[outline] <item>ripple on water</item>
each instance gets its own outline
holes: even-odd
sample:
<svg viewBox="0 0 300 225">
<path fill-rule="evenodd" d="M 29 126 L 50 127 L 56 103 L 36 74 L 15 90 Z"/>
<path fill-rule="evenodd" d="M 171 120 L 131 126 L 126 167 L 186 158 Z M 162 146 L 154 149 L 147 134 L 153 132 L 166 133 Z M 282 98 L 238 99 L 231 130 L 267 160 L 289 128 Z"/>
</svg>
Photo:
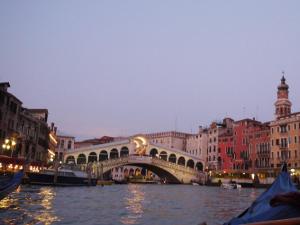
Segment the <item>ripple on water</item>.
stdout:
<svg viewBox="0 0 300 225">
<path fill-rule="evenodd" d="M 213 187 L 182 185 L 140 185 L 131 184 L 127 185 L 120 185 L 88 187 L 73 187 L 65 188 L 55 187 L 23 186 L 6 198 L 0 201 L 0 225 L 20 224 L 33 225 L 42 224 L 46 225 L 55 224 L 60 224 L 64 225 L 69 224 L 107 225 L 156 224 L 171 225 L 198 224 L 206 220 L 210 224 L 221 224 L 240 213 L 251 204 L 251 202 L 263 191 L 255 189 L 229 190 Z"/>
</svg>

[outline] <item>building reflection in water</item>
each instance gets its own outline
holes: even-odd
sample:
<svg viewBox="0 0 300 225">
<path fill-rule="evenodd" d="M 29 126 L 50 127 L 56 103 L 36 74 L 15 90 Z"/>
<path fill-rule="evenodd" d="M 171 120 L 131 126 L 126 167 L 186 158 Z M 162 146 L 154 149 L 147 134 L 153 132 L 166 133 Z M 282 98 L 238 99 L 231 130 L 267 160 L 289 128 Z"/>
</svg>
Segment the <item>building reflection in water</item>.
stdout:
<svg viewBox="0 0 300 225">
<path fill-rule="evenodd" d="M 34 220 L 43 223 L 41 224 L 49 225 L 53 223 L 54 222 L 59 221 L 57 216 L 54 215 L 53 202 L 55 195 L 53 188 L 49 187 L 44 187 L 42 188 L 41 188 L 39 193 L 38 194 L 41 200 L 41 202 L 40 204 L 42 208 L 38 212 L 37 214 L 31 215 L 34 219 Z"/>
<path fill-rule="evenodd" d="M 143 188 L 139 185 L 128 185 L 128 194 L 125 198 L 124 196 L 125 209 L 127 210 L 126 215 L 122 216 L 120 221 L 124 224 L 136 224 L 138 223 L 138 219 L 141 218 L 144 212 L 143 206 L 142 202 L 143 202 L 145 197 L 145 193 L 140 189 Z"/>
</svg>

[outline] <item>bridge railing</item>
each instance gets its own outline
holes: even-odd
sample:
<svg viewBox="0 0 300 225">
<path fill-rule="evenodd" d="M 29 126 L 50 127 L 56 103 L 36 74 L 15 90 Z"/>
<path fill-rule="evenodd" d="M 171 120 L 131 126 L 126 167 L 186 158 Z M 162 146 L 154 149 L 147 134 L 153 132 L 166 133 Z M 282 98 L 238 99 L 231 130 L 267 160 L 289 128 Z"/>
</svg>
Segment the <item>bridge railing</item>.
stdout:
<svg viewBox="0 0 300 225">
<path fill-rule="evenodd" d="M 177 170 L 194 175 L 198 176 L 204 173 L 193 168 L 182 166 L 184 165 L 179 165 L 175 163 L 163 160 L 155 157 L 147 156 L 130 155 L 130 156 L 112 159 L 104 160 L 106 161 L 94 162 L 91 167 L 99 167 L 99 166 L 104 168 L 111 167 L 120 166 L 130 162 L 130 161 L 134 161 L 143 163 L 147 163 L 166 167 Z M 81 170 L 86 170 L 87 168 L 87 164 L 80 164 L 82 165 L 78 165 Z"/>
<path fill-rule="evenodd" d="M 175 163 L 170 162 L 157 158 L 152 158 L 152 162 L 156 164 L 161 164 L 159 165 L 170 167 L 168 168 L 179 170 L 185 172 L 187 172 L 191 174 L 199 174 L 203 172 L 201 171 L 199 171 L 195 169 L 188 167 L 182 166 L 184 165 L 179 165 Z"/>
</svg>

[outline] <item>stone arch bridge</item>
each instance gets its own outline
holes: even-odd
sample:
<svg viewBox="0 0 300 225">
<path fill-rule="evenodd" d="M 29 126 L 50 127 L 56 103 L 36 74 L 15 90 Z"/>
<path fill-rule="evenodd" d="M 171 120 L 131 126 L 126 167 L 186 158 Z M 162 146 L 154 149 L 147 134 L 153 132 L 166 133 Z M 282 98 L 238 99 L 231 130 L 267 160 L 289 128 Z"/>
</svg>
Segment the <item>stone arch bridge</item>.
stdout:
<svg viewBox="0 0 300 225">
<path fill-rule="evenodd" d="M 170 149 L 159 145 L 149 144 L 144 137 L 134 137 L 127 140 L 80 148 L 67 152 L 64 157 L 64 161 L 67 163 L 75 163 L 83 169 L 85 169 L 88 163 L 92 164 L 93 171 L 98 177 L 114 168 L 129 165 L 147 168 L 156 174 L 161 178 L 165 179 L 170 183 L 189 183 L 192 181 L 204 182 L 204 175 L 203 171 L 204 165 L 203 161 L 196 157 L 188 153 L 175 149 Z"/>
</svg>

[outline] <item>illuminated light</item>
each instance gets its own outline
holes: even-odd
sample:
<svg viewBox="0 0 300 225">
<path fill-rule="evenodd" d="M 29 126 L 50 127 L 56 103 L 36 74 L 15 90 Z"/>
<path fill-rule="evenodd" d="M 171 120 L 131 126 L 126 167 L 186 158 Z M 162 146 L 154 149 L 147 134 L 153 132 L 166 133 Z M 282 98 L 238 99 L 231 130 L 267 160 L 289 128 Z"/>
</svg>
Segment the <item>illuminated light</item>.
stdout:
<svg viewBox="0 0 300 225">
<path fill-rule="evenodd" d="M 5 144 L 8 144 L 9 143 L 9 139 L 5 139 Z"/>
<path fill-rule="evenodd" d="M 139 148 L 140 147 L 140 143 L 136 140 L 134 140 L 135 145 L 136 143 L 136 148 Z"/>
<path fill-rule="evenodd" d="M 58 163 L 62 164 L 62 161 L 61 161 Z"/>
<path fill-rule="evenodd" d="M 4 145 L 3 143 L 2 148 L 5 149 L 6 147 L 5 143 Z"/>
<path fill-rule="evenodd" d="M 251 177 L 254 181 L 255 176 L 254 172 L 253 174 L 252 172 Z"/>
<path fill-rule="evenodd" d="M 295 169 L 293 169 L 289 170 L 293 173 L 295 172 Z"/>
<path fill-rule="evenodd" d="M 55 154 L 52 150 L 48 149 L 49 154 L 52 156 L 56 155 Z"/>
<path fill-rule="evenodd" d="M 53 137 L 51 133 L 50 132 L 49 136 L 52 141 L 56 144 L 57 144 L 57 140 Z"/>
<path fill-rule="evenodd" d="M 16 143 L 13 139 L 12 144 L 13 147 L 14 145 L 15 147 Z"/>
<path fill-rule="evenodd" d="M 223 173 L 225 174 L 226 172 L 224 169 Z"/>
<path fill-rule="evenodd" d="M 2 163 L 0 163 L 0 168 L 2 168 Z"/>
<path fill-rule="evenodd" d="M 9 164 L 8 168 L 12 169 L 13 167 L 13 165 L 11 164 Z"/>
<path fill-rule="evenodd" d="M 14 165 L 16 166 L 13 168 L 18 169 L 18 165 Z"/>
<path fill-rule="evenodd" d="M 53 158 L 50 158 L 51 163 L 53 160 Z"/>
<path fill-rule="evenodd" d="M 9 150 L 10 149 L 10 145 L 7 145 L 6 148 L 7 149 Z"/>
<path fill-rule="evenodd" d="M 31 166 L 28 168 L 31 170 L 33 170 L 33 167 Z"/>
<path fill-rule="evenodd" d="M 243 172 L 243 175 L 245 175 L 245 172 Z"/>
<path fill-rule="evenodd" d="M 20 170 L 24 169 L 23 168 L 23 166 L 20 166 Z"/>
</svg>

